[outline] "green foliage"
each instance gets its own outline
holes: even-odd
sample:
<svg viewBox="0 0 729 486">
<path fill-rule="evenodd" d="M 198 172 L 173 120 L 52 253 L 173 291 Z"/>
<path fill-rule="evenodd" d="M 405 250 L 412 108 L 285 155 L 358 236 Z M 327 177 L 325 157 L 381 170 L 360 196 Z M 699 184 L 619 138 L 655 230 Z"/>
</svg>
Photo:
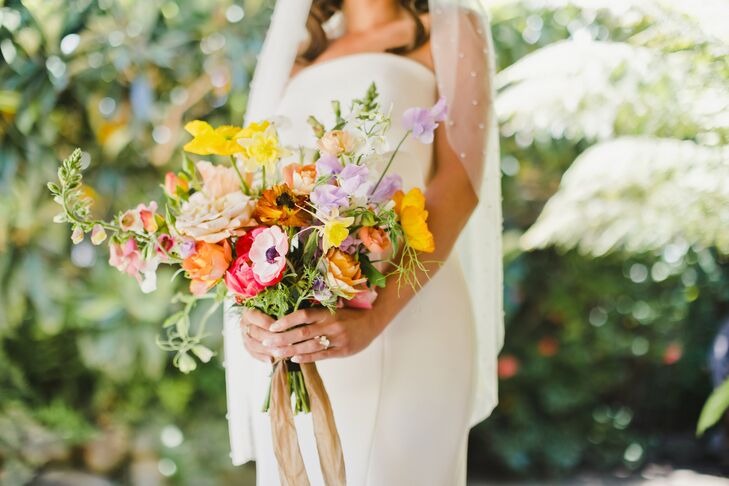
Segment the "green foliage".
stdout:
<svg viewBox="0 0 729 486">
<path fill-rule="evenodd" d="M 185 136 L 181 126 L 189 119 L 204 118 L 213 123 L 241 119 L 247 98 L 247 88 L 270 12 L 270 1 L 175 1 L 125 2 L 113 0 L 27 1 L 0 2 L 0 262 L 0 484 L 24 484 L 43 468 L 81 469 L 131 483 L 144 481 L 132 472 L 151 462 L 153 473 L 159 460 L 173 460 L 178 472 L 170 479 L 176 484 L 239 484 L 250 480 L 249 471 L 231 468 L 224 420 L 225 392 L 220 360 L 190 341 L 187 351 L 211 361 L 184 378 L 169 363 L 171 358 L 154 344 L 165 316 L 178 310 L 185 303 L 167 304 L 178 289 L 170 272 L 160 272 L 157 293 L 142 295 L 135 281 L 104 264 L 106 247 L 95 247 L 87 241 L 71 246 L 69 228 L 52 222 L 59 208 L 48 196 L 49 189 L 84 219 L 107 219 L 116 212 L 162 194 L 159 184 L 166 170 L 177 170 L 181 161 L 174 155 Z M 105 465 L 93 459 L 105 449 L 104 439 L 109 430 L 127 430 L 118 441 L 120 461 Z M 173 447 L 164 446 L 163 430 L 173 424 L 181 430 L 185 441 Z M 209 306 L 192 309 L 188 334 L 195 338 Z M 217 310 L 206 333 L 211 347 L 219 348 L 220 314 Z M 59 160 L 65 160 L 56 183 L 47 189 L 43 181 L 54 179 Z M 79 184 L 80 169 L 98 194 Z M 84 147 L 85 153 L 71 153 L 75 146 Z M 191 443 L 206 443 L 204 452 Z"/>
<path fill-rule="evenodd" d="M 707 87 L 727 82 L 724 49 L 710 30 L 673 1 L 627 2 L 549 0 L 537 6 L 519 1 L 504 1 L 493 11 L 493 31 L 497 52 L 503 183 L 505 219 L 506 343 L 500 361 L 500 406 L 472 435 L 472 457 L 478 457 L 492 474 L 496 464 L 511 474 L 563 476 L 579 469 L 637 468 L 655 459 L 686 464 L 706 451 L 693 437 L 695 419 L 711 386 L 705 370 L 706 355 L 719 321 L 725 317 L 728 277 L 725 257 L 703 246 L 690 247 L 685 230 L 712 232 L 711 226 L 681 216 L 680 205 L 709 214 L 721 207 L 693 205 L 694 197 L 720 195 L 697 184 L 692 192 L 660 187 L 672 175 L 673 184 L 682 184 L 681 171 L 709 174 L 727 134 L 724 127 L 697 113 L 697 100 Z M 634 253 L 605 254 L 605 249 L 626 242 L 650 242 Z M 686 145 L 697 146 L 707 161 L 683 153 Z M 692 457 L 673 444 L 686 440 L 696 453 Z M 692 140 L 669 145 L 650 142 L 670 138 Z M 656 212 L 660 193 L 670 210 Z M 557 193 L 563 173 L 570 168 L 562 181 L 571 194 Z M 640 151 L 631 150 L 633 138 L 645 142 Z M 560 243 L 559 252 L 546 248 L 545 241 Z M 710 182 L 711 175 L 683 179 Z M 533 226 L 541 212 L 547 224 Z M 661 172 L 650 172 L 647 167 L 661 167 Z"/>
<path fill-rule="evenodd" d="M 718 422 L 723 416 L 725 412 L 729 407 L 729 378 L 714 390 L 707 400 L 701 412 L 697 426 L 697 435 L 701 435 L 709 428 Z"/>
</svg>

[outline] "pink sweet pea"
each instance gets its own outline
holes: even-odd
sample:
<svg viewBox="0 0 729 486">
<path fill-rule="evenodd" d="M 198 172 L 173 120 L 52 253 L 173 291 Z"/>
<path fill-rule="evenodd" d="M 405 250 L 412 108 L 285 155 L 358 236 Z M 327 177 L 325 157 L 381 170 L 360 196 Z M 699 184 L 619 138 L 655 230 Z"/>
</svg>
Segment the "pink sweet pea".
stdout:
<svg viewBox="0 0 729 486">
<path fill-rule="evenodd" d="M 371 289 L 367 289 L 357 293 L 352 299 L 343 301 L 346 307 L 361 309 L 372 309 L 373 304 L 377 297 L 377 293 L 375 289 Z"/>
<path fill-rule="evenodd" d="M 283 277 L 286 266 L 286 257 L 289 247 L 287 235 L 277 226 L 273 226 L 258 233 L 255 237 L 249 251 L 248 256 L 252 263 L 252 268 L 254 277 L 258 283 L 266 287 L 271 286 L 279 282 Z"/>
<path fill-rule="evenodd" d="M 422 143 L 428 144 L 433 142 L 434 136 L 434 132 L 438 125 L 438 122 L 446 120 L 447 108 L 445 97 L 441 97 L 433 107 L 429 108 L 414 107 L 405 111 L 403 115 L 403 126 L 412 132 L 414 138 Z"/>
<path fill-rule="evenodd" d="M 132 237 L 122 244 L 114 243 L 110 243 L 110 253 L 109 264 L 117 269 L 134 277 L 139 283 L 142 292 L 149 293 L 156 289 L 156 271 L 159 261 L 156 257 L 145 261 L 139 250 L 135 240 Z"/>
<path fill-rule="evenodd" d="M 174 245 L 174 239 L 168 234 L 164 233 L 159 235 L 157 239 L 157 243 L 155 249 L 158 255 L 163 258 L 168 258 L 170 252 Z"/>
<path fill-rule="evenodd" d="M 155 214 L 157 209 L 157 203 L 153 200 L 148 206 L 143 204 L 139 204 L 137 208 L 141 222 L 145 231 L 149 233 L 153 233 L 158 230 L 158 225 L 155 218 Z"/>
</svg>

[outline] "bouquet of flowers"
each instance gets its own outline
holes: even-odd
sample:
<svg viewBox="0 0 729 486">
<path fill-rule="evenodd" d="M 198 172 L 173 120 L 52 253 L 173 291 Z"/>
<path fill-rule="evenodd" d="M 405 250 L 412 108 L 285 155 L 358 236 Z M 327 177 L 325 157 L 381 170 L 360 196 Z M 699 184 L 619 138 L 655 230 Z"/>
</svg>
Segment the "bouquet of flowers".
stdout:
<svg viewBox="0 0 729 486">
<path fill-rule="evenodd" d="M 326 127 L 312 116 L 308 120 L 316 140 L 315 148 L 291 148 L 282 144 L 273 121 L 261 121 L 244 127 L 224 126 L 214 128 L 204 121 L 190 121 L 184 128 L 194 137 L 183 148 L 189 154 L 224 157 L 224 165 L 204 160 L 194 161 L 185 154 L 181 171 L 167 173 L 163 185 L 165 200 L 163 206 L 153 201 L 122 212 L 110 221 L 94 219 L 82 176 L 82 152 L 77 149 L 58 169 L 59 182 L 47 185 L 63 210 L 54 220 L 71 224 L 73 243 L 80 243 L 88 233 L 94 246 L 108 240 L 110 252 L 109 264 L 137 279 L 143 292 L 155 290 L 158 264 L 176 265 L 189 282 L 189 292 L 176 295 L 175 299 L 184 306 L 163 322 L 164 337 L 157 340 L 163 349 L 175 352 L 174 363 L 185 374 L 196 368 L 194 356 L 206 363 L 214 355 L 203 343 L 205 322 L 226 295 L 233 295 L 239 305 L 254 308 L 278 318 L 305 306 L 370 308 L 389 273 L 397 275 L 399 282 L 417 286 L 416 270 L 423 267 L 418 253 L 434 251 L 434 239 L 428 228 L 424 195 L 418 187 L 403 193 L 401 176 L 388 172 L 404 139 L 410 135 L 427 144 L 432 141 L 437 122 L 445 118 L 445 103 L 441 99 L 433 108 L 411 108 L 404 113 L 405 135 L 393 152 L 386 146 L 385 135 L 391 124 L 390 116 L 380 109 L 374 83 L 362 98 L 354 100 L 346 117 L 334 101 L 335 126 Z M 282 361 L 275 363 L 287 388 L 286 399 L 294 395 L 294 412 L 311 411 L 310 384 L 296 363 Z M 190 313 L 200 299 L 214 300 L 196 332 L 192 332 Z M 271 392 L 263 408 L 269 409 Z"/>
</svg>

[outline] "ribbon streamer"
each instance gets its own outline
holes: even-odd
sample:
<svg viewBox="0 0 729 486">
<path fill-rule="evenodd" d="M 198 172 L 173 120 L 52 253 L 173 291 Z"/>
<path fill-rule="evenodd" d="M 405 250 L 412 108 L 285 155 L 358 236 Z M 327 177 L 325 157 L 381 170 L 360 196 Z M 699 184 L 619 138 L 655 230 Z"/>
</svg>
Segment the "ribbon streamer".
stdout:
<svg viewBox="0 0 729 486">
<path fill-rule="evenodd" d="M 272 379 L 271 400 L 269 410 L 274 451 L 277 461 L 282 486 L 310 486 L 300 449 L 292 411 L 286 361 L 281 359 L 276 365 Z M 315 363 L 304 363 L 301 367 L 306 387 L 310 397 L 310 404 L 317 449 L 323 477 L 327 486 L 343 486 L 347 483 L 342 449 L 329 398 L 317 369 Z"/>
</svg>

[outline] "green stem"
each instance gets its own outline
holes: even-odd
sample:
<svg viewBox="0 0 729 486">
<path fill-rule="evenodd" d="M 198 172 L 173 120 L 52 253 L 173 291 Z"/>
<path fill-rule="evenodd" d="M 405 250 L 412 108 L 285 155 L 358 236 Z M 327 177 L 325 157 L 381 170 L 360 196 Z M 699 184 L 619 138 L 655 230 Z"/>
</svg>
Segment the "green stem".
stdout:
<svg viewBox="0 0 729 486">
<path fill-rule="evenodd" d="M 408 130 L 400 141 L 391 155 L 387 163 L 385 168 L 379 178 L 373 189 L 369 192 L 372 194 L 376 191 L 390 167 L 393 161 L 395 156 L 399 150 L 401 146 L 407 138 L 412 131 Z"/>
<path fill-rule="evenodd" d="M 240 181 L 243 188 L 243 190 L 246 195 L 250 195 L 251 192 L 249 187 L 239 169 L 236 162 L 235 158 L 231 154 L 230 158 L 231 160 L 231 164 L 235 171 Z"/>
</svg>

